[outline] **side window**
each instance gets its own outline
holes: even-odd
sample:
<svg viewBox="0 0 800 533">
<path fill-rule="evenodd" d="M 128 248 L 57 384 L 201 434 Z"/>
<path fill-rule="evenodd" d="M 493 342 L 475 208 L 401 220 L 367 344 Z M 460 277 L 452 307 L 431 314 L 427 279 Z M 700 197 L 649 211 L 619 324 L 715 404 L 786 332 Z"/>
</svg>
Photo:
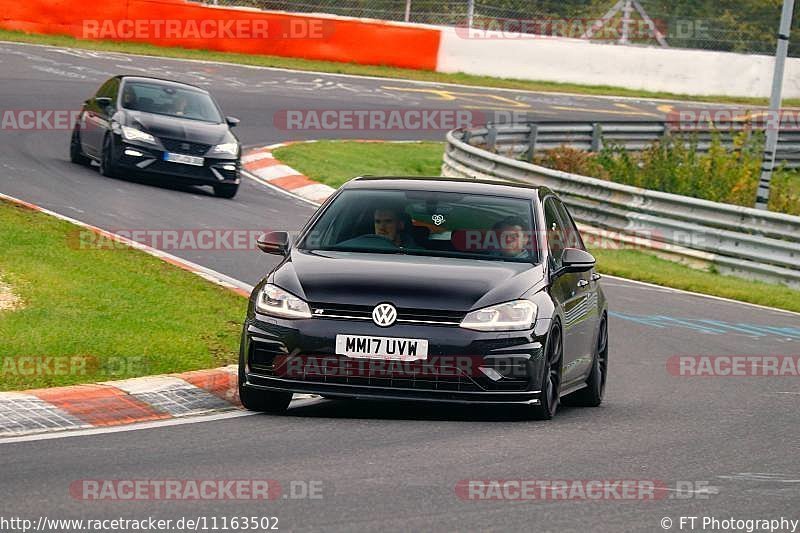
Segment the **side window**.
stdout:
<svg viewBox="0 0 800 533">
<path fill-rule="evenodd" d="M 106 89 L 107 93 L 102 96 L 106 96 L 112 99 L 112 104 L 116 107 L 117 104 L 120 81 L 116 77 L 115 79 L 110 80 L 107 88 Z"/>
<path fill-rule="evenodd" d="M 550 197 L 545 200 L 544 207 L 545 222 L 546 228 L 545 228 L 551 260 L 551 266 L 555 269 L 561 268 L 561 258 L 562 252 L 565 247 L 566 237 L 563 230 L 562 224 L 558 215 L 554 198 Z"/>
<path fill-rule="evenodd" d="M 576 248 L 586 251 L 583 241 L 573 220 L 566 209 L 564 205 L 560 200 L 554 199 L 554 201 L 556 208 L 564 226 L 566 239 L 564 243 L 564 247 Z"/>
</svg>

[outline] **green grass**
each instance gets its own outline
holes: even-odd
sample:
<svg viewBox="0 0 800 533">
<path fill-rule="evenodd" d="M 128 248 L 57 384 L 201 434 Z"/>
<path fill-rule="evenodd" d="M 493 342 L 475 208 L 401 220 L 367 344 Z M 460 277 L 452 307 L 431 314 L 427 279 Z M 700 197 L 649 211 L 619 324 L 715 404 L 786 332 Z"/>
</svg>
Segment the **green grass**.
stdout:
<svg viewBox="0 0 800 533">
<path fill-rule="evenodd" d="M 785 286 L 747 280 L 691 268 L 668 260 L 662 259 L 644 251 L 636 250 L 617 250 L 591 249 L 591 253 L 596 257 L 600 271 L 607 274 L 695 292 L 717 296 L 791 311 L 800 312 L 800 291 L 790 289 Z"/>
<path fill-rule="evenodd" d="M 277 159 L 315 180 L 337 188 L 350 179 L 362 175 L 401 176 L 440 176 L 444 143 L 436 142 L 402 143 L 385 143 L 342 141 L 320 141 L 313 143 L 299 143 L 273 151 Z"/>
<path fill-rule="evenodd" d="M 484 87 L 494 87 L 543 92 L 563 92 L 587 95 L 622 96 L 641 98 L 655 98 L 688 101 L 733 103 L 751 105 L 767 105 L 767 98 L 751 97 L 705 96 L 636 90 L 610 86 L 597 86 L 529 80 L 519 80 L 458 73 L 449 74 L 384 66 L 362 65 L 351 63 L 312 60 L 274 56 L 231 53 L 191 49 L 163 47 L 141 43 L 83 40 L 67 36 L 31 34 L 18 31 L 0 29 L 0 40 L 115 52 L 186 59 L 217 61 L 249 65 L 332 73 L 415 80 L 442 83 L 450 83 Z M 785 106 L 800 106 L 800 98 L 783 100 Z"/>
<path fill-rule="evenodd" d="M 406 175 L 410 176 L 439 175 L 443 147 L 443 143 L 362 143 L 349 141 L 326 141 L 322 142 L 296 144 L 274 151 L 277 158 L 313 179 L 322 180 L 335 188 L 351 177 L 366 173 Z M 627 250 L 593 249 L 600 272 L 620 277 L 783 309 L 800 312 L 800 291 L 790 289 L 785 286 L 745 280 L 740 278 L 696 269 L 657 257 L 645 251 Z"/>
<path fill-rule="evenodd" d="M 214 367 L 235 362 L 241 325 L 247 303 L 244 298 L 142 252 L 118 246 L 113 249 L 79 249 L 75 242 L 77 226 L 0 200 L 0 273 L 25 303 L 22 309 L 0 312 L 0 390 L 13 390 L 109 380 Z M 20 365 L 21 357 L 86 358 L 85 373 L 79 365 L 75 371 L 59 371 L 59 375 L 45 375 L 39 370 L 28 376 L 29 367 Z"/>
</svg>

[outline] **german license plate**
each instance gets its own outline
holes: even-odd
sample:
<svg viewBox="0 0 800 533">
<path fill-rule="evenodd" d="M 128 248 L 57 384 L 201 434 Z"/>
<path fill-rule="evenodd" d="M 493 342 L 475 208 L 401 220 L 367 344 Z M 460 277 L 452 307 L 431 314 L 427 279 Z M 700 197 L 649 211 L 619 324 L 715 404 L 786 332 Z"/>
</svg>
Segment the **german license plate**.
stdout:
<svg viewBox="0 0 800 533">
<path fill-rule="evenodd" d="M 204 158 L 200 157 L 183 154 L 166 152 L 164 154 L 164 160 L 166 161 L 189 165 L 196 166 L 204 166 Z"/>
<path fill-rule="evenodd" d="M 428 341 L 423 339 L 416 339 L 381 337 L 349 335 L 336 335 L 336 354 L 356 358 L 407 361 L 426 360 L 428 353 Z"/>
</svg>

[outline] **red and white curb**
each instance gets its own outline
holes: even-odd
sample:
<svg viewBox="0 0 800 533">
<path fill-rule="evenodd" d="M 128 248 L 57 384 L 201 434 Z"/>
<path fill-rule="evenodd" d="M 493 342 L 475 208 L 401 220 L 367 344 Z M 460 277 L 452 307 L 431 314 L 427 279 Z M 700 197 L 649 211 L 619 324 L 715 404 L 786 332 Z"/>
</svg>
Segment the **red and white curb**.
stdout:
<svg viewBox="0 0 800 533">
<path fill-rule="evenodd" d="M 0 438 L 14 437 L 43 433 L 92 429 L 159 421 L 241 409 L 238 392 L 236 364 L 226 367 L 100 383 L 11 392 L 0 392 Z M 252 286 L 223 274 L 151 247 L 0 192 L 0 199 L 57 218 L 93 232 L 113 241 L 125 244 L 173 265 L 196 274 L 206 280 L 246 297 L 252 292 Z M 312 398 L 312 395 L 295 395 L 296 399 Z"/>
<path fill-rule="evenodd" d="M 281 143 L 250 149 L 242 157 L 242 163 L 245 170 L 266 184 L 276 187 L 317 205 L 322 203 L 335 192 L 335 189 L 329 186 L 315 181 L 276 159 L 272 154 L 273 150 L 301 142 L 317 142 L 315 141 L 298 141 Z"/>
<path fill-rule="evenodd" d="M 0 393 L 0 437 L 11 437 L 46 432 L 105 427 L 199 415 L 241 408 L 238 397 L 236 365 L 226 367 L 168 375 L 137 378 L 102 383 Z"/>
</svg>

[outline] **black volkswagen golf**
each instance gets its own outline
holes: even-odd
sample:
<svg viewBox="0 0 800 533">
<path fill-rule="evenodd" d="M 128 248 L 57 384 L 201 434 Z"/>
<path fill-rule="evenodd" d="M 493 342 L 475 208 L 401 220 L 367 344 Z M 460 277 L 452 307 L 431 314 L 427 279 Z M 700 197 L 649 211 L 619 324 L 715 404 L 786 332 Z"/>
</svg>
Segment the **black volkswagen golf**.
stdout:
<svg viewBox="0 0 800 533">
<path fill-rule="evenodd" d="M 70 149 L 71 162 L 87 165 L 91 160 L 98 161 L 102 175 L 113 177 L 134 174 L 150 175 L 196 185 L 211 185 L 216 195 L 227 198 L 235 197 L 240 181 L 240 143 L 230 129 L 238 124 L 238 119 L 224 116 L 212 96 L 206 91 L 192 85 L 146 77 L 116 76 L 105 82 L 93 97 L 85 101 L 72 134 Z"/>
<path fill-rule="evenodd" d="M 573 405 L 598 406 L 603 398 L 607 372 L 608 341 L 606 301 L 594 269 L 595 259 L 589 254 L 564 204 L 547 188 L 504 183 L 437 178 L 355 178 L 329 199 L 297 235 L 272 231 L 259 239 L 260 249 L 284 258 L 255 288 L 251 296 L 241 342 L 239 369 L 239 394 L 246 409 L 279 413 L 287 408 L 293 393 L 313 393 L 329 397 L 524 404 L 532 418 L 551 419 L 562 400 Z"/>
</svg>

